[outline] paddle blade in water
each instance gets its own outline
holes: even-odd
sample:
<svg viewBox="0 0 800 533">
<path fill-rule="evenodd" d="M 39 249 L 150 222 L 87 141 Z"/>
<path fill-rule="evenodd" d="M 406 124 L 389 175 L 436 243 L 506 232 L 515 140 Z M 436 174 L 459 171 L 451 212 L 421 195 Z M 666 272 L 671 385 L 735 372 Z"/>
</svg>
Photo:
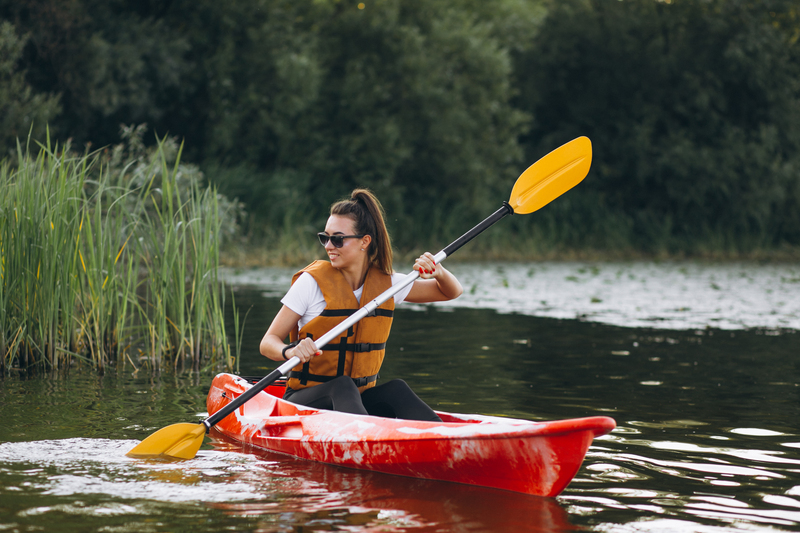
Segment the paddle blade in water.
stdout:
<svg viewBox="0 0 800 533">
<path fill-rule="evenodd" d="M 194 458 L 202 443 L 207 429 L 204 424 L 180 423 L 165 427 L 149 436 L 125 455 L 130 457 L 139 458 L 168 457 L 182 459 L 190 459 Z"/>
<path fill-rule="evenodd" d="M 586 137 L 579 137 L 551 152 L 532 165 L 519 177 L 512 190 L 509 202 L 515 214 L 526 214 L 534 212 L 580 183 L 588 173 L 591 165 L 592 155 L 592 148 L 591 141 Z"/>
</svg>

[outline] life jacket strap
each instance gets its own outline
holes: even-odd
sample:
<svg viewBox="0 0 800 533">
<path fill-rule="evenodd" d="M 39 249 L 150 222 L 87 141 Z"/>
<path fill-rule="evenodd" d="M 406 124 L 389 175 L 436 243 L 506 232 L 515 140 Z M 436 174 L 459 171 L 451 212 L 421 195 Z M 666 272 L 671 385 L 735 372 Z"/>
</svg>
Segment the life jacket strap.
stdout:
<svg viewBox="0 0 800 533">
<path fill-rule="evenodd" d="M 340 376 L 331 376 L 323 375 L 307 374 L 301 371 L 290 371 L 287 377 L 301 379 L 301 384 L 304 379 L 308 381 L 312 381 L 324 383 L 332 380 Z M 374 382 L 379 378 L 379 374 L 374 374 L 374 375 L 356 378 L 351 378 L 357 387 L 362 387 Z"/>
<path fill-rule="evenodd" d="M 341 341 L 338 343 L 330 343 L 319 349 L 325 351 L 350 352 L 360 353 L 380 350 L 384 350 L 386 346 L 386 343 L 348 343 Z"/>
<path fill-rule="evenodd" d="M 335 351 L 339 353 L 336 376 L 327 376 L 312 374 L 310 372 L 310 361 L 303 364 L 302 371 L 290 371 L 289 377 L 297 378 L 303 386 L 307 385 L 308 381 L 325 382 L 329 381 L 344 374 L 344 367 L 346 359 L 346 352 L 364 353 L 386 349 L 386 343 L 347 343 L 346 340 L 355 334 L 352 326 L 346 333 L 347 336 L 341 337 L 338 343 L 329 343 L 319 349 L 322 351 Z M 361 378 L 352 378 L 359 388 L 377 380 L 378 374 Z M 312 334 L 308 334 L 307 337 L 314 339 Z"/>
</svg>

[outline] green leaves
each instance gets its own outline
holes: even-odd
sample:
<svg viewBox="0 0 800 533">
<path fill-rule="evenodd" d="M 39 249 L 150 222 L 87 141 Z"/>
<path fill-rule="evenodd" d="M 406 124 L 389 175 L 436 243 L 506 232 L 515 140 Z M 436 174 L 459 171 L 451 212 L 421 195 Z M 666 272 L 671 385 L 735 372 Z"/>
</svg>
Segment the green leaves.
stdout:
<svg viewBox="0 0 800 533">
<path fill-rule="evenodd" d="M 277 176 L 293 174 L 312 178 L 292 181 L 297 193 L 311 203 L 302 224 L 319 225 L 331 203 L 358 185 L 374 189 L 405 231 L 396 233 L 400 244 L 407 246 L 434 227 L 441 241 L 464 228 L 450 216 L 455 206 L 462 208 L 461 216 L 482 216 L 492 205 L 486 190 L 496 190 L 498 176 L 517 176 L 522 157 L 516 139 L 526 120 L 525 114 L 511 108 L 511 62 L 490 18 L 480 18 L 453 2 L 425 2 L 413 0 L 378 0 L 358 9 L 356 4 L 328 2 L 273 3 L 248 12 L 231 9 L 227 12 L 236 19 L 237 47 L 221 46 L 208 62 L 224 66 L 225 78 L 214 82 L 215 97 L 208 127 L 207 158 L 254 167 L 253 182 L 261 172 Z M 267 203 L 272 211 L 294 210 L 294 206 L 281 203 L 280 196 L 247 198 L 252 211 L 263 212 L 257 205 Z M 227 193 L 238 194 L 222 175 L 208 174 Z M 505 6 L 504 17 L 513 10 L 509 2 L 488 2 L 493 6 Z"/>
<path fill-rule="evenodd" d="M 71 137 L 76 144 L 110 145 L 118 141 L 119 124 L 146 123 L 160 135 L 174 135 L 185 140 L 185 159 L 199 164 L 222 192 L 246 201 L 253 233 L 293 244 L 323 225 L 328 205 L 358 185 L 373 188 L 384 203 L 399 248 L 434 247 L 457 236 L 468 222 L 485 215 L 527 164 L 574 137 L 589 135 L 595 146 L 593 169 L 583 186 L 534 218 L 508 223 L 505 238 L 537 234 L 531 246 L 625 248 L 656 252 L 699 252 L 705 248 L 748 249 L 800 244 L 800 149 L 800 16 L 793 0 L 673 0 L 563 0 L 373 0 L 359 3 L 333 0 L 183 0 L 137 3 L 94 0 L 0 0 L 0 16 L 15 23 L 0 30 L 0 89 L 0 140 L 8 150 L 34 126 L 33 138 L 42 141 L 47 120 L 61 139 Z M 301 243 L 287 251 L 287 257 L 300 252 Z"/>
<path fill-rule="evenodd" d="M 100 371 L 111 363 L 141 365 L 157 371 L 167 365 L 218 366 L 232 367 L 233 362 L 224 322 L 225 297 L 217 275 L 223 218 L 227 217 L 214 189 L 201 185 L 199 172 L 180 164 L 180 151 L 169 138 L 161 140 L 153 150 L 137 146 L 143 129 L 130 129 L 131 146 L 79 157 L 60 147 L 43 146 L 37 154 L 19 152 L 16 165 L 0 165 L 0 258 L 0 367 L 55 369 L 66 367 L 78 359 L 87 360 Z"/>
<path fill-rule="evenodd" d="M 623 237 L 630 247 L 653 252 L 732 252 L 774 247 L 785 241 L 798 245 L 797 234 L 778 230 L 787 213 L 799 208 L 794 192 L 800 170 L 800 65 L 797 46 L 791 43 L 791 34 L 773 23 L 791 16 L 797 9 L 788 2 L 677 1 L 670 4 L 636 0 L 621 2 L 561 2 L 553 6 L 540 34 L 517 60 L 516 71 L 537 74 L 523 79 L 520 105 L 534 115 L 535 123 L 527 142 L 528 154 L 537 154 L 560 139 L 572 138 L 577 131 L 591 137 L 595 146 L 595 161 L 592 173 L 577 195 L 595 199 L 599 218 L 584 217 L 584 232 L 571 246 L 606 241 L 607 237 L 592 230 L 603 226 L 603 219 L 615 215 L 626 219 L 629 229 Z M 565 205 L 556 206 L 554 216 L 561 217 Z"/>
<path fill-rule="evenodd" d="M 54 119 L 61 109 L 58 96 L 35 92 L 25 79 L 25 71 L 19 68 L 19 64 L 27 38 L 18 36 L 13 25 L 7 22 L 0 22 L 0 146 L 2 150 L 0 158 L 14 153 L 17 139 L 26 139 L 29 133 L 39 140 L 44 137 L 48 121 Z"/>
</svg>

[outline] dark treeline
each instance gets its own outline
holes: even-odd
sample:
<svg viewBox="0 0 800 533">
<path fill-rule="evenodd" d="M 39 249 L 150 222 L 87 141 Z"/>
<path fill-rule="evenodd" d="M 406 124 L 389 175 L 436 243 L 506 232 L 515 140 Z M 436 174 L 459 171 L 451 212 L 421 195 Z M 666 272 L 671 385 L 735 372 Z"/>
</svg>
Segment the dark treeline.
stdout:
<svg viewBox="0 0 800 533">
<path fill-rule="evenodd" d="M 600 247 L 634 247 L 639 250 L 698 253 L 764 250 L 800 243 L 800 5 L 796 1 L 676 0 L 672 2 L 599 0 L 590 2 L 563 0 L 554 3 L 547 20 L 529 48 L 518 55 L 515 71 L 519 77 L 517 106 L 533 114 L 534 122 L 522 141 L 531 158 L 559 140 L 582 132 L 594 140 L 594 171 L 576 194 L 553 206 L 570 231 L 579 228 L 604 228 L 598 236 Z M 582 246 L 585 235 L 565 234 L 562 240 L 572 246 Z"/>
<path fill-rule="evenodd" d="M 148 124 L 151 131 L 185 139 L 185 160 L 198 164 L 223 193 L 241 199 L 249 214 L 242 231 L 283 252 L 314 245 L 311 235 L 323 226 L 328 205 L 357 185 L 373 188 L 385 204 L 396 244 L 401 248 L 442 246 L 500 206 L 520 172 L 544 153 L 581 134 L 594 142 L 594 166 L 584 184 L 533 216 L 515 217 L 477 245 L 486 252 L 529 255 L 582 251 L 736 255 L 800 246 L 800 13 L 796 0 L 554 0 L 367 0 L 240 0 L 228 2 L 205 0 L 0 0 L 0 140 L 9 154 L 17 138 L 43 138 L 48 123 L 52 137 L 95 148 L 119 142 L 120 124 Z"/>
</svg>

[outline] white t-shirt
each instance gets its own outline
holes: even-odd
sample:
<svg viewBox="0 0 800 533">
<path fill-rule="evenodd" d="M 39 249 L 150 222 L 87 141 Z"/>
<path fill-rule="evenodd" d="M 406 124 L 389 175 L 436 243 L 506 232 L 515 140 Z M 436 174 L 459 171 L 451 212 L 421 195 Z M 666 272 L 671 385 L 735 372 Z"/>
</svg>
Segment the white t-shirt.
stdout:
<svg viewBox="0 0 800 533">
<path fill-rule="evenodd" d="M 281 301 L 282 304 L 301 316 L 298 322 L 298 329 L 302 329 L 309 321 L 320 315 L 327 305 L 321 289 L 311 274 L 304 272 L 295 282 Z M 393 296 L 394 301 L 397 306 L 404 301 L 411 289 L 413 282 Z M 405 278 L 406 274 L 393 273 L 392 278 L 392 286 L 398 284 Z M 359 303 L 363 291 L 363 285 L 353 292 Z"/>
</svg>

